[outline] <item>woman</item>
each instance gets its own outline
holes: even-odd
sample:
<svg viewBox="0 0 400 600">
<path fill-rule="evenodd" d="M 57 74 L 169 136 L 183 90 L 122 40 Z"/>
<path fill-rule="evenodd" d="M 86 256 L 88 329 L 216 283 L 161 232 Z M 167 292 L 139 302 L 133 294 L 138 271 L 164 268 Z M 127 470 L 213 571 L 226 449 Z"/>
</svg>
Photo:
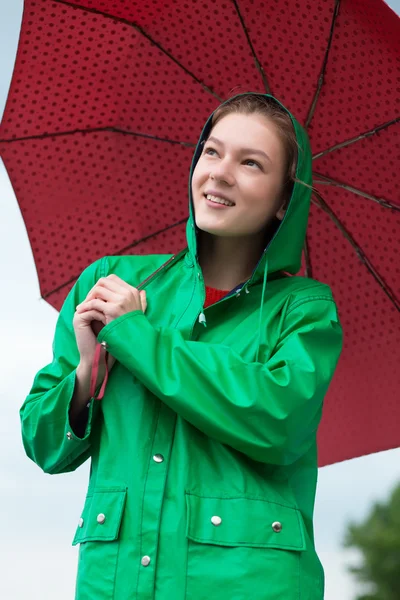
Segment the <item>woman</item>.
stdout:
<svg viewBox="0 0 400 600">
<path fill-rule="evenodd" d="M 317 477 L 316 435 L 325 395 L 341 351 L 342 331 L 330 287 L 311 279 L 288 276 L 299 271 L 312 189 L 310 145 L 305 131 L 285 107 L 268 94 L 242 94 L 223 103 L 208 119 L 196 148 L 190 173 L 187 248 L 175 256 L 109 256 L 92 263 L 81 275 L 62 307 L 55 333 L 53 362 L 39 371 L 21 411 L 23 438 L 26 452 L 47 474 L 73 471 L 91 456 L 89 489 L 73 543 L 80 544 L 76 599 L 237 600 L 319 600 L 323 598 L 323 570 L 314 549 L 312 516 Z M 89 392 L 92 365 L 99 342 L 106 347 L 111 373 L 101 402 Z M 96 339 L 92 327 L 94 321 L 103 327 Z M 105 374 L 101 370 L 95 386 L 97 392 Z"/>
</svg>

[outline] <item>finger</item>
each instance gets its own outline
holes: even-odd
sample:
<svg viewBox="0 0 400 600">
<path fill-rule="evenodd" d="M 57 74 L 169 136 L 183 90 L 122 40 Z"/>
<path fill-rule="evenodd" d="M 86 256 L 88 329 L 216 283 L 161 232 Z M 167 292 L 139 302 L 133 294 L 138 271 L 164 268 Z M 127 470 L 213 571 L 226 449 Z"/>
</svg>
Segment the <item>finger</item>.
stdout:
<svg viewBox="0 0 400 600">
<path fill-rule="evenodd" d="M 115 291 L 99 285 L 96 285 L 88 294 L 85 301 L 86 301 L 98 298 L 104 301 L 109 302 L 113 302 L 118 303 L 121 299 L 122 295 Z"/>
<path fill-rule="evenodd" d="M 99 279 L 96 285 L 98 284 L 109 289 L 117 291 L 123 289 L 132 288 L 129 284 L 117 276 L 113 274 Z"/>
<path fill-rule="evenodd" d="M 141 291 L 140 292 L 140 298 L 143 312 L 145 312 L 147 308 L 147 301 L 146 292 L 147 291 L 143 290 Z"/>
<path fill-rule="evenodd" d="M 94 321 L 99 321 L 105 325 L 106 323 L 106 319 L 105 314 L 101 312 L 96 310 L 89 310 L 79 314 L 81 320 L 86 323 Z"/>
<path fill-rule="evenodd" d="M 118 290 L 122 291 L 123 289 L 124 291 L 128 290 L 139 294 L 139 290 L 114 274 L 112 274 L 98 281 L 101 281 L 101 285 L 109 289 L 113 289 L 117 292 Z"/>
<path fill-rule="evenodd" d="M 89 292 L 87 297 L 92 297 L 99 294 L 101 290 L 107 290 L 111 291 L 115 293 L 122 293 L 126 288 L 125 286 L 121 285 L 121 283 L 107 277 L 102 277 L 104 278 L 100 278 Z"/>
<path fill-rule="evenodd" d="M 110 274 L 104 279 L 107 279 L 121 285 L 129 285 L 126 281 L 120 278 L 120 277 L 115 274 Z"/>
<path fill-rule="evenodd" d="M 83 302 L 76 307 L 76 311 L 79 313 L 83 313 L 88 311 L 95 310 L 104 313 L 105 315 L 110 313 L 110 309 L 111 305 L 109 302 L 104 301 L 100 299 L 92 299 Z"/>
<path fill-rule="evenodd" d="M 107 364 L 110 371 L 114 365 L 116 361 L 116 360 L 110 353 L 108 356 L 108 360 Z"/>
<path fill-rule="evenodd" d="M 138 288 L 135 287 L 131 285 L 127 282 L 116 275 L 115 274 L 111 274 L 106 277 L 101 279 L 105 285 L 111 289 L 113 289 L 117 290 L 118 286 L 123 289 L 135 290 L 135 291 L 139 292 Z"/>
<path fill-rule="evenodd" d="M 99 297 L 104 300 L 118 304 L 126 297 L 128 292 L 135 297 L 139 295 L 139 290 L 125 282 L 116 276 L 114 276 L 117 280 L 110 279 L 111 275 L 106 278 L 101 278 L 87 295 L 86 300 L 88 300 Z"/>
</svg>

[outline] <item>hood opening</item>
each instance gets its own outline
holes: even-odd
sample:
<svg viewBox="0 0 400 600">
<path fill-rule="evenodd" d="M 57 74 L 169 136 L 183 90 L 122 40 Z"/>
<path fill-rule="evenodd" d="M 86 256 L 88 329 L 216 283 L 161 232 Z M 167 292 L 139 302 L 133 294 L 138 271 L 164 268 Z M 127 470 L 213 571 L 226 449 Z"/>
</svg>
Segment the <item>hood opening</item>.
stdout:
<svg viewBox="0 0 400 600">
<path fill-rule="evenodd" d="M 312 186 L 312 155 L 309 139 L 306 131 L 291 113 L 278 99 L 271 95 L 254 92 L 250 92 L 237 95 L 229 99 L 222 104 L 240 96 L 252 94 L 269 98 L 276 102 L 289 116 L 293 125 L 298 146 L 298 155 L 296 171 L 296 179 L 306 184 L 295 182 L 285 215 L 281 221 L 275 216 L 267 227 L 265 239 L 265 248 L 251 278 L 251 284 L 262 281 L 264 277 L 264 269 L 266 262 L 266 257 L 268 253 L 268 276 L 282 272 L 295 275 L 300 269 L 302 252 L 304 245 L 310 205 L 311 189 L 307 186 Z M 204 126 L 194 152 L 189 178 L 189 219 L 186 228 L 188 248 L 192 259 L 198 263 L 198 229 L 195 223 L 191 184 L 194 169 L 201 155 L 203 144 L 209 136 L 212 128 L 212 120 L 215 110 L 207 120 Z"/>
</svg>

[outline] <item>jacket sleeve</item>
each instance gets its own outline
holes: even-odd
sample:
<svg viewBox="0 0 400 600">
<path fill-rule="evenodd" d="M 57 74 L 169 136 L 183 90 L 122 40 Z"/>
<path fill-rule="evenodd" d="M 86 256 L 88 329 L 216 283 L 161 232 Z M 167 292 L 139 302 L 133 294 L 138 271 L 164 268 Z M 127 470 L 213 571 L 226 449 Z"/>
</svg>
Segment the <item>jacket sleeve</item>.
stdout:
<svg viewBox="0 0 400 600">
<path fill-rule="evenodd" d="M 266 363 L 246 361 L 228 345 L 185 340 L 179 331 L 167 328 L 155 329 L 141 311 L 134 311 L 118 317 L 99 332 L 98 340 L 107 342 L 110 353 L 127 368 L 153 393 L 178 414 L 207 435 L 242 452 L 254 460 L 279 465 L 290 464 L 302 456 L 312 446 L 321 417 L 323 400 L 333 375 L 342 347 L 342 332 L 334 300 L 326 296 L 294 300 L 287 310 L 282 326 L 280 339 L 272 355 Z M 137 345 L 131 340 L 141 340 Z"/>
<path fill-rule="evenodd" d="M 100 259 L 85 269 L 69 293 L 62 307 L 57 321 L 53 343 L 53 361 L 41 369 L 35 376 L 32 387 L 20 410 L 23 445 L 28 456 L 46 473 L 56 474 L 76 470 L 90 455 L 90 434 L 98 403 L 92 400 L 88 412 L 88 419 L 81 438 L 74 433 L 69 420 L 69 408 L 74 391 L 77 367 L 79 363 L 79 355 L 73 325 L 73 318 L 77 304 L 83 301 L 89 291 L 99 278 L 103 276 L 104 259 Z"/>
</svg>

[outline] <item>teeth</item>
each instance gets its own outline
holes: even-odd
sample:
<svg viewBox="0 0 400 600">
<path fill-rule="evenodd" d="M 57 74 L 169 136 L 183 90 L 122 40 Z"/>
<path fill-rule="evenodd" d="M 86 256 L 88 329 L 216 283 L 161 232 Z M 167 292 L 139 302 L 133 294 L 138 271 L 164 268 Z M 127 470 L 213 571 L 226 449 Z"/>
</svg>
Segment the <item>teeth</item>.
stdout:
<svg viewBox="0 0 400 600">
<path fill-rule="evenodd" d="M 207 199 L 213 202 L 226 205 L 227 206 L 233 206 L 234 204 L 224 199 L 217 197 L 214 196 L 210 194 L 206 195 Z"/>
</svg>

